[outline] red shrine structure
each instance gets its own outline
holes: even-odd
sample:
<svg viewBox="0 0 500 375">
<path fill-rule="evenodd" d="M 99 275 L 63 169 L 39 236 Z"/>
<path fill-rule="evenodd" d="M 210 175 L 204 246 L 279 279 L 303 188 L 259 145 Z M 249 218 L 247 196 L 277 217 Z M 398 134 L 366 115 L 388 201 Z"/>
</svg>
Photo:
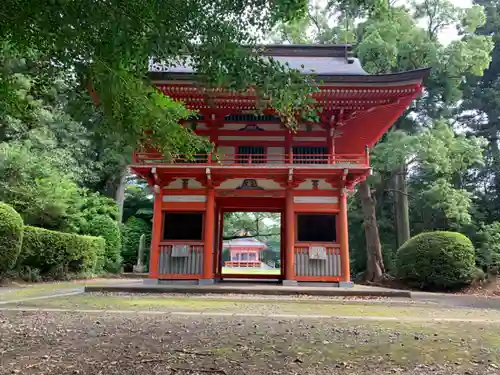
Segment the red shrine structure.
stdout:
<svg viewBox="0 0 500 375">
<path fill-rule="evenodd" d="M 230 260 L 224 262 L 224 267 L 235 267 L 239 268 L 244 267 L 257 268 L 261 268 L 262 264 L 261 252 L 268 246 L 254 238 L 240 238 L 223 242 L 223 248 L 229 248 Z"/>
<path fill-rule="evenodd" d="M 208 137 L 216 147 L 215 153 L 168 160 L 153 150 L 136 151 L 131 169 L 154 186 L 154 213 L 149 272 L 149 282 L 160 283 L 181 282 L 212 283 L 222 279 L 222 235 L 224 212 L 281 212 L 281 275 L 258 275 L 257 278 L 280 278 L 285 286 L 317 282 L 326 285 L 350 286 L 347 203 L 347 192 L 371 173 L 369 151 L 420 93 L 429 69 L 379 75 L 371 75 L 364 71 L 358 59 L 350 57 L 351 47 L 344 45 L 267 45 L 262 54 L 309 74 L 313 72 L 321 90 L 313 94 L 317 102 L 320 120 L 316 123 L 303 123 L 296 133 L 289 131 L 269 109 L 261 115 L 255 115 L 255 93 L 250 89 L 244 93 L 229 92 L 219 89 L 205 89 L 198 84 L 196 73 L 188 66 L 168 66 L 150 63 L 150 80 L 162 93 L 185 103 L 199 115 L 184 123 L 198 135 Z M 232 274 L 231 278 L 251 278 L 248 274 Z"/>
</svg>

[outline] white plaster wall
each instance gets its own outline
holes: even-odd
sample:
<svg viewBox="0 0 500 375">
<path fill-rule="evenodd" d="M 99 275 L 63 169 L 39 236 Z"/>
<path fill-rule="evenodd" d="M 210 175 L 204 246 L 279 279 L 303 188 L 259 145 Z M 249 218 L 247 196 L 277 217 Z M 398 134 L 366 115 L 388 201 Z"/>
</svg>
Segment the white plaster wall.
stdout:
<svg viewBox="0 0 500 375">
<path fill-rule="evenodd" d="M 312 190 L 313 188 L 312 179 L 308 179 L 299 185 L 296 189 L 297 190 Z M 332 190 L 337 190 L 337 188 L 334 188 L 328 183 L 323 179 L 319 179 L 318 185 L 318 189 L 321 190 L 329 190 L 334 191 Z"/>
<path fill-rule="evenodd" d="M 319 145 L 317 146 L 320 146 L 326 145 L 327 140 L 326 137 L 295 137 L 292 139 L 296 142 L 314 142 L 323 143 Z"/>
<path fill-rule="evenodd" d="M 259 135 L 264 133 L 264 135 L 258 136 L 252 136 L 245 132 L 242 132 L 242 135 L 234 136 L 220 136 L 217 138 L 221 141 L 238 141 L 242 140 L 247 141 L 257 141 L 265 143 L 267 141 L 284 141 L 286 137 L 282 136 L 265 136 L 265 132 L 260 132 L 259 131 Z"/>
<path fill-rule="evenodd" d="M 165 195 L 162 197 L 162 201 L 166 203 L 183 202 L 206 202 L 208 198 L 204 195 Z"/>
<path fill-rule="evenodd" d="M 257 183 L 257 185 L 265 190 L 282 190 L 283 188 L 276 182 L 272 180 L 268 179 L 256 179 Z M 218 189 L 227 190 L 231 189 L 235 189 L 242 184 L 242 183 L 244 179 L 229 179 L 220 184 L 220 186 L 216 188 Z"/>
<path fill-rule="evenodd" d="M 300 196 L 298 197 L 294 197 L 294 203 L 303 204 L 312 204 L 316 203 L 329 204 L 334 204 L 338 203 L 338 197 L 332 196 L 334 197 L 324 196 Z"/>
<path fill-rule="evenodd" d="M 182 179 L 177 179 L 173 181 L 168 185 L 163 188 L 165 189 L 182 189 L 183 187 L 183 183 Z M 189 179 L 188 184 L 188 189 L 202 189 L 203 185 L 198 181 L 194 179 Z"/>
</svg>

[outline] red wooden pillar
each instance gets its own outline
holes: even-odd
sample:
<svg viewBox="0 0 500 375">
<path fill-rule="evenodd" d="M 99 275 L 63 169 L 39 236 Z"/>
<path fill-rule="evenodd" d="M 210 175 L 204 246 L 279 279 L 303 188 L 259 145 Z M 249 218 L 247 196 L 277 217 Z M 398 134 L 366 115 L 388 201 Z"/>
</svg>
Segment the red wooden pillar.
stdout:
<svg viewBox="0 0 500 375">
<path fill-rule="evenodd" d="M 211 283 L 214 281 L 213 274 L 214 243 L 215 233 L 215 192 L 213 188 L 207 188 L 207 199 L 205 219 L 204 234 L 203 268 L 202 273 L 202 278 L 204 281 L 204 283 Z"/>
<path fill-rule="evenodd" d="M 286 190 L 285 221 L 285 236 L 286 234 L 285 243 L 285 277 L 284 284 L 296 284 L 295 277 L 294 265 L 295 241 L 295 217 L 293 203 L 293 190 L 290 188 Z"/>
<path fill-rule="evenodd" d="M 340 281 L 344 283 L 350 283 L 350 263 L 349 256 L 348 233 L 348 228 L 347 205 L 347 194 L 345 191 L 341 191 L 340 198 L 339 226 L 338 228 L 340 248 L 341 266 L 341 271 L 342 273 Z"/>
<path fill-rule="evenodd" d="M 151 243 L 150 248 L 150 254 L 149 277 L 151 279 L 159 279 L 159 265 L 160 247 L 162 228 L 163 219 L 162 204 L 162 198 L 163 196 L 161 188 L 156 192 L 155 190 L 154 197 L 153 222 Z"/>
<path fill-rule="evenodd" d="M 221 273 L 222 259 L 223 237 L 223 213 L 219 206 L 217 207 L 216 214 L 216 221 L 217 237 L 216 242 L 217 246 L 215 249 L 216 253 L 214 257 L 216 261 L 213 266 L 214 272 L 217 278 L 220 278 Z"/>
</svg>

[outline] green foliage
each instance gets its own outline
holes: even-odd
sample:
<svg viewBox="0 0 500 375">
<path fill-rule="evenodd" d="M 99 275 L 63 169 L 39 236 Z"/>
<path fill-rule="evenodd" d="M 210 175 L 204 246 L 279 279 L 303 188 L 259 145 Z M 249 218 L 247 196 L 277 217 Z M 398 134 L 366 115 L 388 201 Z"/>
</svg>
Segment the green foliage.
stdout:
<svg viewBox="0 0 500 375">
<path fill-rule="evenodd" d="M 26 224 L 37 225 L 52 229 L 59 229 L 63 227 L 66 220 L 74 214 L 75 205 L 79 199 L 79 190 L 76 184 L 59 171 L 54 168 L 49 156 L 35 152 L 28 146 L 15 143 L 2 143 L 0 147 L 0 173 L 3 177 L 0 182 L 0 199 L 12 205 L 22 216 Z"/>
<path fill-rule="evenodd" d="M 149 254 L 148 250 L 150 246 L 152 228 L 150 223 L 138 218 L 131 216 L 122 227 L 122 236 L 123 240 L 121 252 L 124 268 L 127 271 L 131 271 L 133 266 L 137 263 L 137 259 L 138 251 L 141 235 L 146 234 L 146 241 L 144 257 L 144 265 L 148 265 Z"/>
<path fill-rule="evenodd" d="M 0 241 L 1 245 L 0 256 L 0 275 L 11 269 L 16 264 L 21 248 L 23 237 L 23 221 L 20 215 L 10 206 L 4 203 L 0 202 Z"/>
<path fill-rule="evenodd" d="M 460 184 L 461 176 L 471 168 L 483 166 L 483 150 L 486 141 L 481 137 L 467 136 L 456 134 L 451 127 L 443 120 L 438 120 L 426 129 L 414 135 L 401 130 L 391 131 L 382 142 L 375 147 L 372 154 L 373 165 L 380 172 L 389 174 L 400 165 L 405 165 L 405 169 L 412 171 L 409 177 L 410 186 L 409 193 L 412 213 L 421 224 L 413 229 L 418 232 L 435 228 L 457 228 L 471 222 L 472 195 L 463 184 Z"/>
<path fill-rule="evenodd" d="M 99 266 L 98 261 L 104 252 L 105 241 L 101 238 L 58 232 L 29 226 L 25 226 L 22 247 L 17 263 L 19 268 L 26 267 L 33 269 L 38 269 L 42 275 L 63 275 L 69 272 L 91 272 L 98 271 Z"/>
<path fill-rule="evenodd" d="M 72 82 L 77 93 L 81 96 L 89 86 L 96 92 L 99 104 L 98 113 L 102 115 L 101 130 L 105 135 L 118 134 L 130 145 L 136 147 L 144 138 L 145 131 L 152 130 L 148 135 L 150 142 L 168 155 L 193 152 L 201 141 L 177 122 L 191 114 L 181 104 L 156 92 L 144 79 L 150 57 L 171 64 L 189 59 L 206 86 L 222 86 L 241 91 L 249 86 L 256 87 L 260 98 L 267 98 L 288 127 L 297 127 L 297 112 L 310 109 L 310 98 L 306 94 L 314 88 L 309 79 L 282 65 L 261 59 L 249 48 L 241 47 L 255 44 L 255 30 L 265 32 L 281 21 L 287 22 L 305 15 L 308 1 L 302 0 L 265 2 L 259 1 L 215 1 L 197 0 L 192 2 L 155 0 L 141 1 L 136 0 L 83 3 L 74 1 L 63 6 L 57 2 L 47 3 L 42 7 L 6 0 L 2 8 L 3 23 L 0 32 L 0 41 L 8 42 L 23 56 L 36 47 L 40 58 L 51 62 L 43 66 L 48 79 L 55 72 L 65 72 L 68 81 Z M 76 77 L 80 85 L 73 84 Z"/>
<path fill-rule="evenodd" d="M 398 250 L 396 258 L 397 276 L 403 281 L 423 289 L 448 289 L 468 285 L 473 279 L 475 271 L 475 257 L 473 244 L 467 237 L 459 233 L 451 232 L 437 231 L 422 233 L 410 239 Z"/>
<path fill-rule="evenodd" d="M 123 217 L 123 221 L 126 222 L 132 216 L 142 219 L 148 222 L 151 222 L 153 215 L 153 196 L 149 186 L 143 181 L 138 181 L 135 178 L 130 180 L 125 191 L 125 197 Z"/>
<path fill-rule="evenodd" d="M 260 212 L 233 212 L 225 214 L 224 219 L 224 228 L 223 235 L 224 239 L 230 239 L 248 236 L 252 236 L 261 241 L 279 241 L 280 237 L 280 214 Z"/>
<path fill-rule="evenodd" d="M 479 230 L 477 234 L 476 247 L 476 261 L 477 265 L 490 274 L 500 274 L 500 222 L 495 222 L 488 225 L 483 225 Z"/>
<path fill-rule="evenodd" d="M 122 259 L 120 253 L 121 251 L 122 241 L 120 229 L 117 222 L 109 217 L 100 215 L 102 216 L 97 216 L 89 222 L 88 233 L 90 235 L 103 238 L 105 241 L 105 263 L 104 267 L 106 271 L 113 272 L 118 272 L 120 268 Z"/>
</svg>

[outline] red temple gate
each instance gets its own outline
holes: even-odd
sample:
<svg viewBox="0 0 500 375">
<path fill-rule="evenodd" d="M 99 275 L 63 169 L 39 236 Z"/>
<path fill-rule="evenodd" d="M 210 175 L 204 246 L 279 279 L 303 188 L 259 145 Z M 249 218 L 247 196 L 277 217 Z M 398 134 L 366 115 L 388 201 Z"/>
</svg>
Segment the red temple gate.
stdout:
<svg viewBox="0 0 500 375">
<path fill-rule="evenodd" d="M 168 282 L 194 280 L 199 283 L 211 283 L 220 278 L 222 239 L 222 215 L 226 210 L 282 212 L 282 273 L 279 278 L 289 285 L 306 282 L 321 282 L 344 286 L 350 286 L 347 204 L 347 192 L 371 173 L 369 150 L 391 126 L 422 90 L 422 82 L 428 74 L 428 69 L 382 75 L 369 75 L 361 67 L 358 60 L 346 55 L 349 46 L 306 46 L 280 45 L 266 46 L 264 54 L 307 72 L 314 69 L 317 80 L 321 82 L 320 91 L 313 95 L 321 109 L 320 122 L 303 124 L 295 134 L 287 130 L 270 111 L 260 116 L 254 115 L 255 99 L 250 91 L 244 95 L 203 89 L 196 85 L 196 74 L 189 67 L 181 66 L 169 68 L 154 63 L 150 68 L 151 80 L 158 89 L 199 112 L 199 116 L 189 124 L 197 134 L 208 137 L 216 146 L 216 154 L 197 155 L 192 159 L 166 160 L 156 152 L 136 152 L 131 169 L 154 186 L 155 199 L 149 275 L 152 282 Z M 204 100 L 208 92 L 211 96 L 210 105 Z"/>
</svg>

